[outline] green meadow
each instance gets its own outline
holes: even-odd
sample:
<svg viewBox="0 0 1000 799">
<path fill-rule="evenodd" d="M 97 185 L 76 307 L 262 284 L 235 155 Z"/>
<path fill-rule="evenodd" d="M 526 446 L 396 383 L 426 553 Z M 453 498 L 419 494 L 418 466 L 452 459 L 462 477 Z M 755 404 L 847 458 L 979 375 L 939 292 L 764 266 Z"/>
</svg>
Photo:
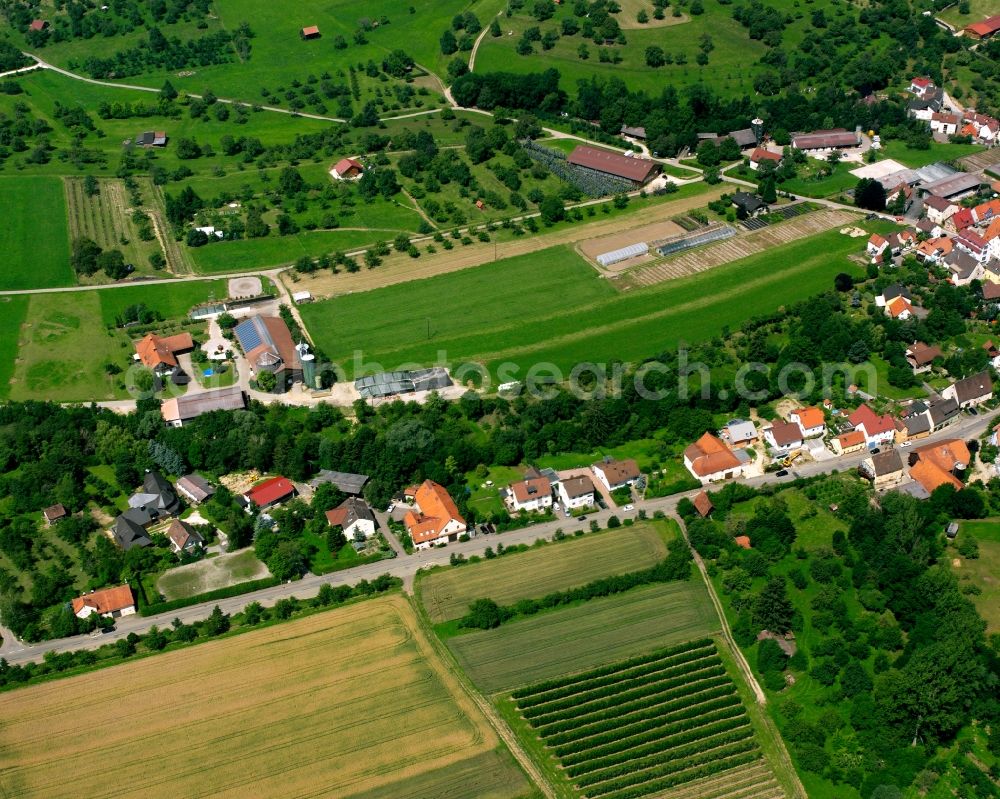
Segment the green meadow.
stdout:
<svg viewBox="0 0 1000 799">
<path fill-rule="evenodd" d="M 0 290 L 12 290 L 66 286 L 73 285 L 74 277 L 69 261 L 68 227 L 66 207 L 62 184 L 58 178 L 39 177 L 0 177 L 0 252 L 3 256 L 0 262 Z"/>
</svg>

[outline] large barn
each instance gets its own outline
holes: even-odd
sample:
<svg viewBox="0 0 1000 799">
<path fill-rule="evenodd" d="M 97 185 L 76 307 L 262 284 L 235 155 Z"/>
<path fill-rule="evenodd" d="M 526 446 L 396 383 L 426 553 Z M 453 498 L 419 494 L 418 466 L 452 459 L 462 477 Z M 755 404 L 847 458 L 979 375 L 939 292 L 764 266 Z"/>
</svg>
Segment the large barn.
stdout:
<svg viewBox="0 0 1000 799">
<path fill-rule="evenodd" d="M 643 185 L 660 173 L 660 164 L 647 159 L 623 156 L 611 151 L 585 145 L 581 145 L 576 147 L 567 159 L 568 163 L 634 182 L 638 185 Z"/>
</svg>

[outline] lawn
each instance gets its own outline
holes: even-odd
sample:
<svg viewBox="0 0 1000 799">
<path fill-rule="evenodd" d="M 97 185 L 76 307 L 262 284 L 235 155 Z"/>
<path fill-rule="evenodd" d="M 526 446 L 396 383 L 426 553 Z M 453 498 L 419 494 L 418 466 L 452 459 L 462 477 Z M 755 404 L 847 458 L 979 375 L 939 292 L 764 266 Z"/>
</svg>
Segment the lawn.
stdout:
<svg viewBox="0 0 1000 799">
<path fill-rule="evenodd" d="M 724 324 L 736 328 L 749 316 L 762 314 L 829 288 L 837 272 L 858 270 L 845 256 L 857 250 L 857 240 L 830 231 L 685 278 L 620 294 L 569 248 L 561 246 L 428 279 L 329 299 L 302 307 L 302 315 L 318 346 L 335 361 L 345 362 L 359 352 L 388 370 L 407 363 L 432 363 L 442 351 L 453 368 L 471 361 L 486 365 L 498 383 L 524 378 L 529 366 L 539 365 L 534 374 L 564 379 L 574 365 L 585 362 L 638 361 L 676 345 L 682 339 L 693 343 L 713 337 Z M 443 297 L 449 297 L 448 314 L 432 313 Z M 429 309 L 421 311 L 386 314 L 388 308 Z"/>
<path fill-rule="evenodd" d="M 824 198 L 839 194 L 856 186 L 858 178 L 849 172 L 858 167 L 855 163 L 841 162 L 835 165 L 832 173 L 828 176 L 820 177 L 818 173 L 823 164 L 816 159 L 810 159 L 806 167 L 799 167 L 800 173 L 797 177 L 781 183 L 779 187 L 781 191 L 803 196 Z"/>
<path fill-rule="evenodd" d="M 883 157 L 893 159 L 910 168 L 917 168 L 939 161 L 949 161 L 984 150 L 983 146 L 972 144 L 962 144 L 944 143 L 931 140 L 929 149 L 915 149 L 908 146 L 903 141 L 890 141 L 884 143 L 881 152 Z"/>
<path fill-rule="evenodd" d="M 197 796 L 447 796 L 456 799 L 513 799 L 529 793 L 530 787 L 484 717 L 432 649 L 408 604 L 401 597 L 387 597 L 359 607 L 334 610 L 196 647 L 163 654 L 97 672 L 18 690 L 5 696 L 0 743 L 8 762 L 0 777 L 0 791 L 3 795 L 64 797 L 124 795 L 150 797 Z M 156 768 L 150 769 L 149 740 L 185 742 L 157 749 Z M 102 754 L 115 751 L 114 769 Z"/>
<path fill-rule="evenodd" d="M 796 528 L 796 545 L 811 550 L 832 546 L 833 533 L 838 530 L 847 533 L 847 525 L 829 510 L 829 503 L 809 499 L 800 489 L 786 489 L 777 494 L 787 506 L 789 515 Z M 753 500 L 736 505 L 730 512 L 730 517 L 737 519 L 748 519 L 753 516 L 757 506 L 765 502 L 765 498 L 759 497 Z"/>
<path fill-rule="evenodd" d="M 271 575 L 266 566 L 257 559 L 252 548 L 238 552 L 204 559 L 196 563 L 177 567 L 164 572 L 157 582 L 157 590 L 167 600 L 185 598 L 244 582 L 266 578 Z"/>
<path fill-rule="evenodd" d="M 483 518 L 488 518 L 490 513 L 498 514 L 504 510 L 504 503 L 498 492 L 510 483 L 522 479 L 526 470 L 522 467 L 515 467 L 493 466 L 489 470 L 485 478 L 480 478 L 473 472 L 467 473 L 467 483 L 470 493 L 467 503 Z"/>
<path fill-rule="evenodd" d="M 859 370 L 855 373 L 858 386 L 865 392 L 884 397 L 888 399 L 896 400 L 927 397 L 927 392 L 919 385 L 904 389 L 891 385 L 888 378 L 889 363 L 877 355 L 872 355 L 869 359 L 875 370 L 876 384 L 872 386 L 868 372 L 864 369 Z"/>
<path fill-rule="evenodd" d="M 104 369 L 106 363 L 122 364 L 131 357 L 127 338 L 107 330 L 96 322 L 102 318 L 101 294 L 108 292 L 88 292 L 37 294 L 30 297 L 27 314 L 20 338 L 21 344 L 9 396 L 13 400 L 39 399 L 66 402 L 120 399 L 127 396 L 118 379 L 107 375 Z"/>
<path fill-rule="evenodd" d="M 0 290 L 43 288 L 74 285 L 74 275 L 69 263 L 69 250 L 66 207 L 61 180 L 49 177 L 0 177 L 0 217 L 4 221 L 0 228 L 0 252 L 4 253 L 0 268 Z"/>
<path fill-rule="evenodd" d="M 955 543 L 960 543 L 964 536 L 973 536 L 979 545 L 979 555 L 977 559 L 962 558 L 956 550 L 949 548 L 947 555 L 952 564 L 953 571 L 963 585 L 968 584 L 978 587 L 982 593 L 970 595 L 980 614 L 987 621 L 989 633 L 1000 632 L 1000 519 L 968 521 L 960 521 L 960 531 Z"/>
<path fill-rule="evenodd" d="M 570 589 L 607 576 L 640 570 L 652 566 L 667 554 L 662 534 L 650 523 L 546 546 L 527 552 L 484 561 L 457 569 L 451 568 L 435 572 L 423 578 L 420 583 L 420 598 L 433 624 L 457 618 L 465 614 L 471 601 L 481 598 L 489 598 L 505 606 L 522 599 L 541 597 L 553 591 Z"/>
<path fill-rule="evenodd" d="M 0 301 L 0 399 L 7 398 L 10 390 L 10 382 L 15 370 L 15 362 L 18 356 L 21 325 L 26 317 L 30 299 L 26 296 L 1 296 Z"/>
<path fill-rule="evenodd" d="M 484 693 L 491 694 L 618 660 L 710 634 L 718 628 L 718 621 L 701 580 L 659 584 L 512 622 L 493 630 L 472 633 L 448 639 L 447 644 L 464 670 Z"/>
<path fill-rule="evenodd" d="M 114 325 L 116 317 L 128 306 L 140 303 L 161 314 L 164 319 L 178 319 L 185 318 L 192 307 L 200 303 L 223 299 L 228 296 L 228 285 L 224 279 L 176 282 L 178 281 L 164 281 L 132 286 L 126 286 L 100 291 L 101 319 L 104 325 Z"/>
</svg>

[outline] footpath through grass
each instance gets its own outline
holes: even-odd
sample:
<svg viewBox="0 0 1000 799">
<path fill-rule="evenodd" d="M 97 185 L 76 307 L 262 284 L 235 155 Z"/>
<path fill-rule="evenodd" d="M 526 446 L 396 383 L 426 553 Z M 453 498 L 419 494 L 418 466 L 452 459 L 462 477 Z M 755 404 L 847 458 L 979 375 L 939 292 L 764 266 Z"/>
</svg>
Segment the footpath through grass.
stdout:
<svg viewBox="0 0 1000 799">
<path fill-rule="evenodd" d="M 74 284 L 74 275 L 69 263 L 68 225 L 65 199 L 61 180 L 53 177 L 19 177 L 0 177 L 0 252 L 3 256 L 0 266 L 0 290 L 13 290 L 70 286 Z"/>
</svg>

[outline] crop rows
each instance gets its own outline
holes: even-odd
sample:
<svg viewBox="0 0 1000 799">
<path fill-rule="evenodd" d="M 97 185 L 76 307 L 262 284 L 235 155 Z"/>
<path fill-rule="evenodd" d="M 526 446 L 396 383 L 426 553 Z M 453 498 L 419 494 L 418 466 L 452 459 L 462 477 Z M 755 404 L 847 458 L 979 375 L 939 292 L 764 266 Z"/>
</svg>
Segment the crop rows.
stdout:
<svg viewBox="0 0 1000 799">
<path fill-rule="evenodd" d="M 758 760 L 761 756 L 746 710 L 711 641 L 703 640 L 558 680 L 521 689 L 513 696 L 522 715 L 561 766 L 565 776 L 587 799 L 636 799 L 679 786 Z"/>
</svg>

